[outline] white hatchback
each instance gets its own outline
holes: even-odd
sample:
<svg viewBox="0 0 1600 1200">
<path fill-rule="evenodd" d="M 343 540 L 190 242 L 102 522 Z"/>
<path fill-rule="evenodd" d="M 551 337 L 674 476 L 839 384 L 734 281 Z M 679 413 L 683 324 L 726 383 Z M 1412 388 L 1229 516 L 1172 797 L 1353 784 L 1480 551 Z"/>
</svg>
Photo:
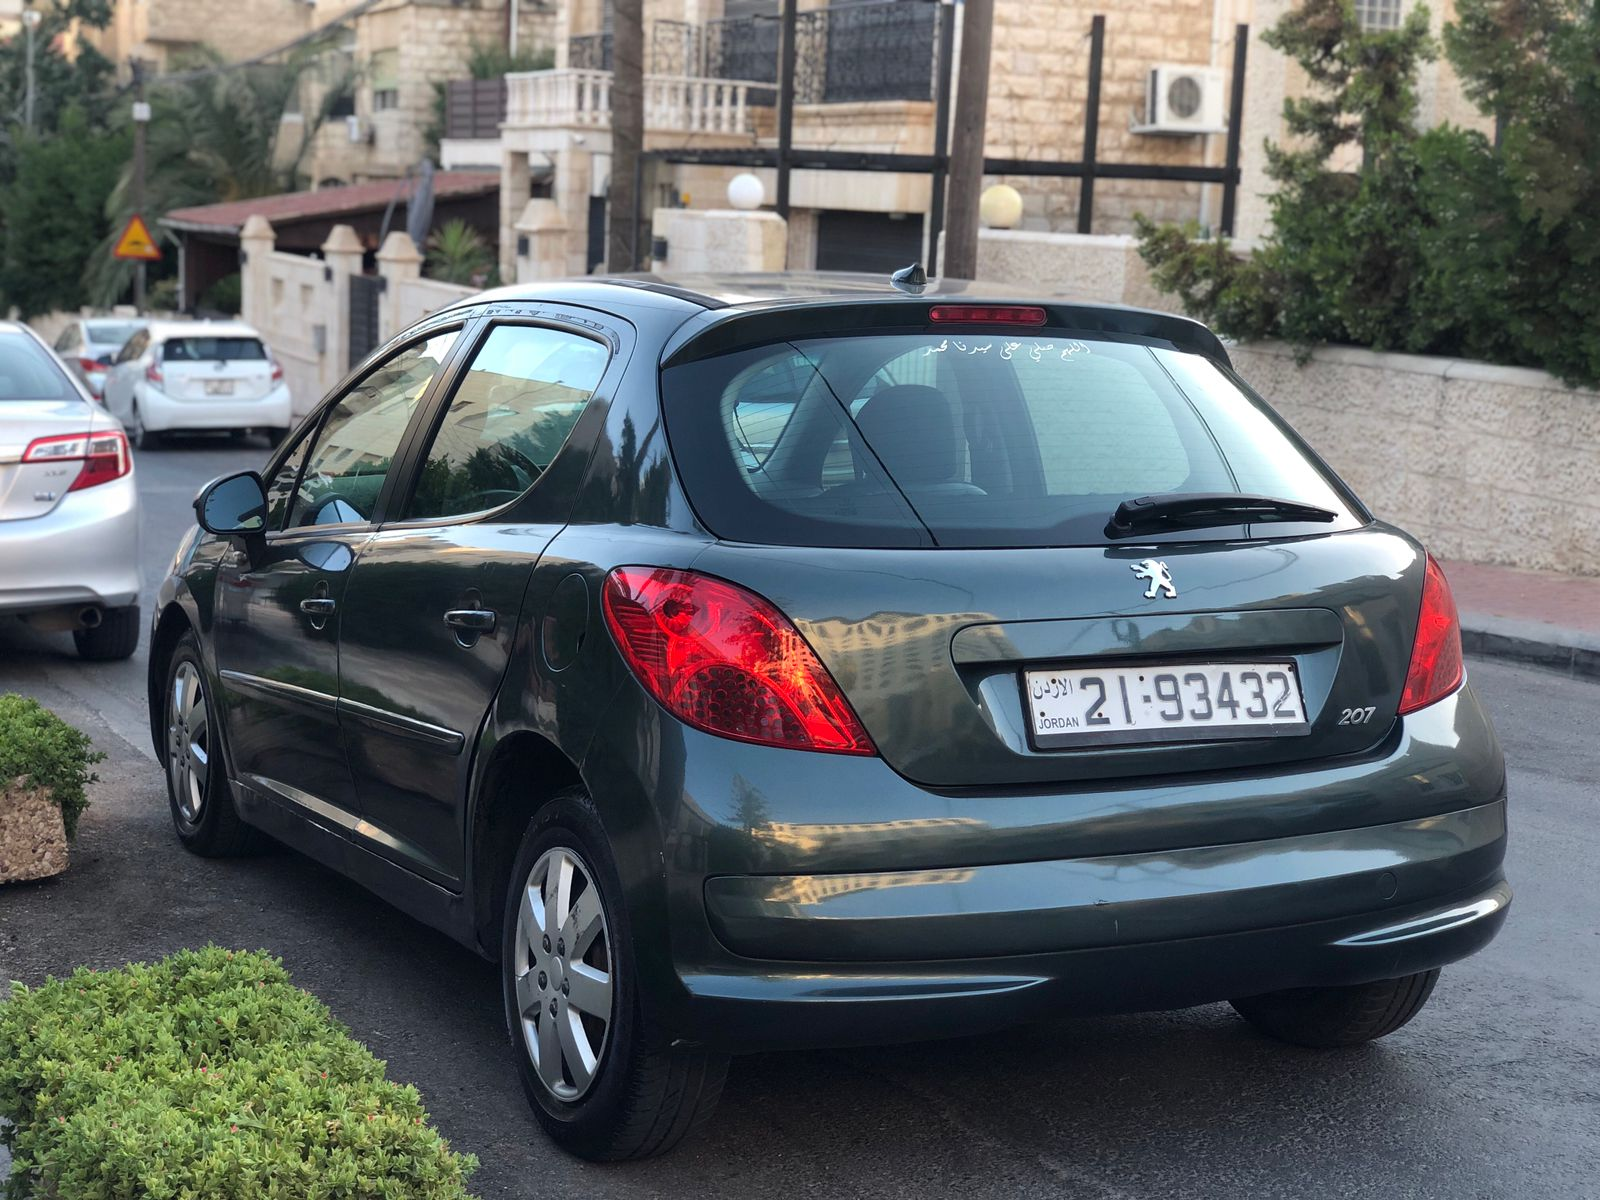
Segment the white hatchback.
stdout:
<svg viewBox="0 0 1600 1200">
<path fill-rule="evenodd" d="M 123 422 L 137 449 L 151 449 L 166 432 L 261 432 L 275 445 L 286 436 L 291 422 L 291 397 L 281 370 L 255 329 L 238 321 L 156 321 L 137 333 L 123 347 L 105 382 L 104 404 Z"/>
</svg>

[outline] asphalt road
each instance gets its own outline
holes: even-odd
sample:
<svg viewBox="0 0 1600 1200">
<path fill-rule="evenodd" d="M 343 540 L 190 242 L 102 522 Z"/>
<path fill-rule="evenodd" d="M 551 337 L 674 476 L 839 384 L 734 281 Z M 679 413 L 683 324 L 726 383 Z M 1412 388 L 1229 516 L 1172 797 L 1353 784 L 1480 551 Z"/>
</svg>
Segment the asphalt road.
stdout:
<svg viewBox="0 0 1600 1200">
<path fill-rule="evenodd" d="M 66 877 L 0 890 L 0 978 L 35 982 L 79 964 L 107 967 L 205 942 L 271 950 L 387 1063 L 392 1077 L 417 1084 L 451 1143 L 483 1160 L 474 1188 L 485 1197 L 807 1196 L 1294 1197 L 1600 1197 L 1600 772 L 1593 737 L 1600 720 L 1600 686 L 1490 661 L 1472 661 L 1471 674 L 1493 708 L 1511 765 L 1514 835 L 1508 870 L 1518 893 L 1505 933 L 1484 953 L 1447 971 L 1426 1013 L 1385 1043 L 1334 1055 L 1299 1051 L 1258 1039 L 1224 1006 L 1125 1018 L 1060 1021 L 998 1035 L 928 1045 L 753 1057 L 735 1061 L 719 1115 L 707 1136 L 652 1164 L 597 1168 L 561 1157 L 542 1140 L 506 1060 L 494 968 L 340 878 L 287 850 L 246 861 L 208 862 L 183 853 L 171 834 L 163 785 L 145 736 L 143 652 L 127 665 L 79 665 L 67 637 L 38 637 L 15 623 L 0 623 L 0 689 L 29 692 L 88 730 L 108 755 Z M 265 449 L 201 445 L 140 454 L 146 576 L 153 589 L 189 516 L 188 500 L 207 477 L 260 463 Z"/>
</svg>

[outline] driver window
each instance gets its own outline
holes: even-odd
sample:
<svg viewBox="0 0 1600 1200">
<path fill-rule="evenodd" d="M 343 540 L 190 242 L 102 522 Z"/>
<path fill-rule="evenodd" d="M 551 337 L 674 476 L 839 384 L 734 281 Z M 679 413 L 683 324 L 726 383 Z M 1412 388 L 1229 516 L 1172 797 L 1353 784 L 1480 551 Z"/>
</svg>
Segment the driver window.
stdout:
<svg viewBox="0 0 1600 1200">
<path fill-rule="evenodd" d="M 400 443 L 420 399 L 440 369 L 459 333 L 452 329 L 415 344 L 386 361 L 345 394 L 328 413 L 295 493 L 288 527 L 369 522 Z"/>
<path fill-rule="evenodd" d="M 406 519 L 431 519 L 486 511 L 508 504 L 531 488 L 562 447 L 604 372 L 610 354 L 606 346 L 582 336 L 543 327 L 506 325 L 494 327 L 461 379 L 433 437 Z"/>
</svg>

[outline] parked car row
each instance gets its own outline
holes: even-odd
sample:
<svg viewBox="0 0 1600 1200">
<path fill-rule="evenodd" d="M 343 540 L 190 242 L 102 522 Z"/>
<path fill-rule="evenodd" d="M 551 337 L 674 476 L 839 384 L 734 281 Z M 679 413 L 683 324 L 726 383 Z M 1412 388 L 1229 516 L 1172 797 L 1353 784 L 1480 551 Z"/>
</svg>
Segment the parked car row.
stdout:
<svg viewBox="0 0 1600 1200">
<path fill-rule="evenodd" d="M 138 603 L 140 519 L 130 439 L 137 450 L 151 450 L 167 433 L 262 433 L 276 447 L 291 423 L 291 398 L 280 368 L 255 330 L 240 322 L 174 321 L 88 317 L 71 320 L 51 348 L 24 324 L 0 322 L 0 614 L 20 616 L 39 629 L 72 632 L 80 655 L 89 659 L 125 659 L 137 649 L 141 626 Z"/>
<path fill-rule="evenodd" d="M 148 681 L 151 728 L 179 841 L 203 856 L 240 854 L 265 830 L 500 963 L 508 1054 L 540 1122 L 560 1146 L 595 1160 L 659 1154 L 710 1117 L 730 1053 L 968 1034 L 1063 1013 L 1148 1010 L 1228 1000 L 1260 1032 L 1303 1047 L 1350 1047 L 1397 1031 L 1424 1007 L 1443 967 L 1485 946 L 1506 919 L 1506 773 L 1490 721 L 1466 676 L 1454 603 L 1440 566 L 1412 536 L 1379 520 L 1231 368 L 1226 348 L 1198 323 L 1158 313 L 859 277 L 569 281 L 500 291 L 441 310 L 390 342 L 303 421 L 262 468 L 212 481 L 155 602 Z M 149 358 L 200 412 L 215 365 L 181 373 L 164 354 Z"/>
</svg>

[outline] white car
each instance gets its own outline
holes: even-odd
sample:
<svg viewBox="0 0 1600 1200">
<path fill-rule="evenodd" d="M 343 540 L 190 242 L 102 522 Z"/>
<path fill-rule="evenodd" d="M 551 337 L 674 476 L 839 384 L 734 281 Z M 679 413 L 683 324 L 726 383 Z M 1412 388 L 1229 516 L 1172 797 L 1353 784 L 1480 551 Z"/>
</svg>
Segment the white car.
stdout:
<svg viewBox="0 0 1600 1200">
<path fill-rule="evenodd" d="M 124 345 L 105 382 L 104 405 L 125 424 L 136 449 L 151 449 L 165 432 L 262 432 L 275 447 L 287 434 L 291 421 L 291 398 L 280 366 L 274 361 L 257 331 L 244 323 L 224 321 L 153 321 Z"/>
<path fill-rule="evenodd" d="M 45 631 L 73 631 L 79 654 L 86 659 L 127 659 L 139 642 L 140 515 L 131 454 L 121 425 L 95 402 L 41 339 L 23 324 L 0 321 L 0 615 L 18 615 Z"/>
<path fill-rule="evenodd" d="M 106 375 L 120 350 L 132 336 L 148 324 L 144 319 L 128 317 L 90 317 L 72 319 L 57 338 L 54 348 L 68 370 L 82 382 L 96 399 L 102 397 Z"/>
</svg>

